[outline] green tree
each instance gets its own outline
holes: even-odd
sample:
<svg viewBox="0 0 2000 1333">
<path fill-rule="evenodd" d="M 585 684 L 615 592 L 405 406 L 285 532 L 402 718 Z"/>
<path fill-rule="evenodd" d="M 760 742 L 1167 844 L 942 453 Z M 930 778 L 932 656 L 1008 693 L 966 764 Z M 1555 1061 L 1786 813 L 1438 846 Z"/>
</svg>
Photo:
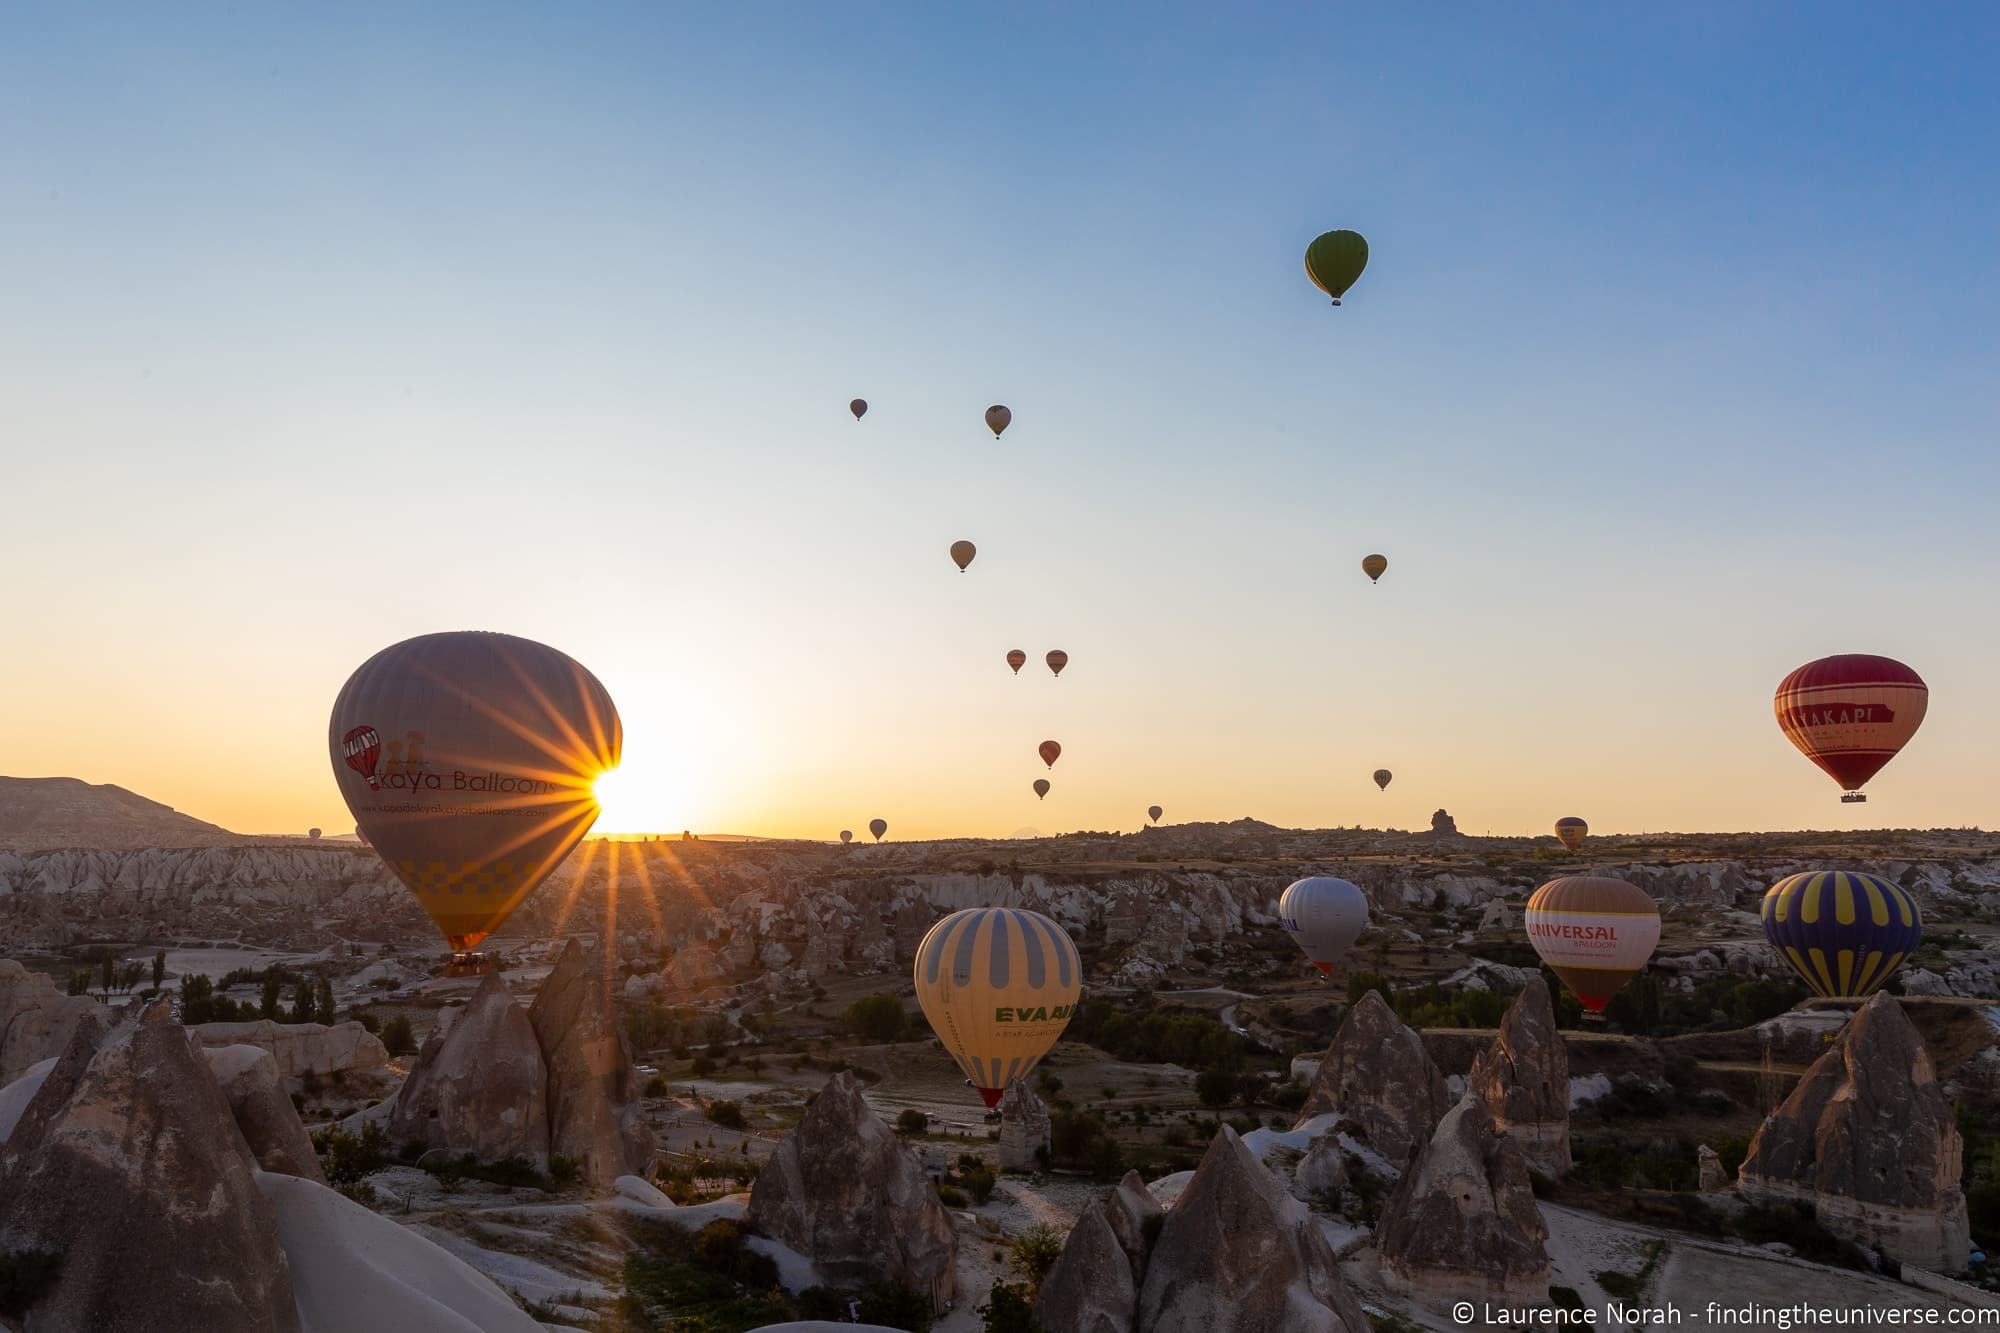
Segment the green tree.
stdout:
<svg viewBox="0 0 2000 1333">
<path fill-rule="evenodd" d="M 897 1042 L 903 1038 L 908 1022 L 907 1014 L 899 997 L 892 993 L 879 993 L 858 998 L 843 1012 L 843 1020 L 853 1035 L 860 1040 L 879 1043 Z"/>
<path fill-rule="evenodd" d="M 906 1108 L 897 1116 L 896 1127 L 897 1132 L 907 1137 L 922 1134 L 928 1126 L 928 1118 L 924 1112 L 915 1108 Z"/>
<path fill-rule="evenodd" d="M 260 1001 L 260 1016 L 266 1020 L 279 1021 L 282 1017 L 282 984 L 279 974 L 274 970 L 270 970 L 263 977 Z"/>
<path fill-rule="evenodd" d="M 1031 1304 L 1049 1270 L 1061 1254 L 1066 1237 L 1053 1226 L 1039 1222 L 1024 1229 L 1015 1239 L 1008 1261 L 1009 1265 L 1024 1282 L 1024 1298 Z"/>
<path fill-rule="evenodd" d="M 1227 1105 L 1238 1091 L 1238 1079 L 1234 1074 L 1220 1069 L 1207 1069 L 1197 1075 L 1195 1086 L 1197 1096 L 1203 1105 L 1212 1108 Z"/>
<path fill-rule="evenodd" d="M 163 948 L 156 951 L 152 964 L 152 984 L 156 990 L 164 987 L 164 983 L 166 968 L 166 952 Z"/>
<path fill-rule="evenodd" d="M 329 1025 L 336 1023 L 336 1004 L 330 979 L 322 976 L 315 983 L 315 1008 L 317 1012 L 317 1021 Z"/>
<path fill-rule="evenodd" d="M 311 982 L 302 979 L 294 989 L 292 1009 L 288 1020 L 292 1023 L 312 1022 L 315 1012 L 316 1004 Z"/>
<path fill-rule="evenodd" d="M 1008 1284 L 996 1283 L 991 1289 L 987 1303 L 976 1308 L 976 1313 L 981 1316 L 983 1333 L 1044 1333 L 1044 1329 L 1034 1319 L 1030 1302 L 1018 1288 Z"/>
<path fill-rule="evenodd" d="M 932 1315 L 928 1297 L 894 1282 L 883 1281 L 870 1286 L 860 1297 L 859 1321 L 907 1330 L 911 1333 L 930 1333 Z"/>
<path fill-rule="evenodd" d="M 101 988 L 106 997 L 110 994 L 116 982 L 117 976 L 117 963 L 115 957 L 107 951 L 102 954 L 100 960 L 100 974 Z"/>
<path fill-rule="evenodd" d="M 390 1056 L 404 1056 L 414 1054 L 417 1048 L 408 1016 L 396 1014 L 383 1026 L 381 1037 L 385 1048 Z"/>
</svg>

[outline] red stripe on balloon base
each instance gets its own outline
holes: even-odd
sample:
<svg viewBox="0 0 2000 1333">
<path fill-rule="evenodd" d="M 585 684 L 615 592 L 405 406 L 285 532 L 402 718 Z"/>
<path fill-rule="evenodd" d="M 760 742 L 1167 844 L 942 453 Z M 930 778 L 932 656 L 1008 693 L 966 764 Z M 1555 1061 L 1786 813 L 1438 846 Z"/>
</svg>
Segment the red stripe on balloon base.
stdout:
<svg viewBox="0 0 2000 1333">
<path fill-rule="evenodd" d="M 980 1087 L 976 1090 L 989 1110 L 995 1108 L 1002 1097 L 1004 1090 Z"/>
</svg>

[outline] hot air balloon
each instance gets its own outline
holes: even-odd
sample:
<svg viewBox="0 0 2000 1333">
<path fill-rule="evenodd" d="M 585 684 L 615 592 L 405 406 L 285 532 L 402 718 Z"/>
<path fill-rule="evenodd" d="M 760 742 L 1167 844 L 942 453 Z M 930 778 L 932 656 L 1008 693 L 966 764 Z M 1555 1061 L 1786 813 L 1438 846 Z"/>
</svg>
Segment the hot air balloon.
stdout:
<svg viewBox="0 0 2000 1333">
<path fill-rule="evenodd" d="M 1385 769 L 1378 769 L 1373 772 L 1373 779 L 1379 789 L 1385 790 L 1393 778 L 1392 771 Z"/>
<path fill-rule="evenodd" d="M 314 840 L 319 839 L 322 835 L 322 830 L 317 827 L 313 827 L 308 830 L 308 838 Z"/>
<path fill-rule="evenodd" d="M 850 410 L 857 422 L 864 416 L 868 409 L 868 405 L 865 400 L 858 398 L 850 402 Z"/>
<path fill-rule="evenodd" d="M 1922 934 L 1921 913 L 1914 899 L 1894 882 L 1869 874 L 1839 871 L 1797 873 L 1772 885 L 1763 897 L 1760 914 L 1767 940 L 1817 995 L 1829 998 L 1863 998 L 1879 988 L 1917 948 Z"/>
<path fill-rule="evenodd" d="M 1148 807 L 1148 817 L 1156 825 L 1161 818 L 1163 813 L 1163 807 L 1156 805 Z"/>
<path fill-rule="evenodd" d="M 1343 295 L 1361 275 L 1368 261 L 1368 244 L 1358 232 L 1342 229 L 1326 232 L 1312 241 L 1305 254 L 1305 267 L 1311 281 L 1331 297 L 1333 306 L 1339 306 Z"/>
<path fill-rule="evenodd" d="M 1371 554 L 1364 557 L 1360 565 L 1372 582 L 1377 582 L 1388 567 L 1388 563 L 1385 557 L 1379 554 Z"/>
<path fill-rule="evenodd" d="M 1628 882 L 1608 877 L 1568 876 L 1545 883 L 1530 896 L 1524 918 L 1529 939 L 1539 956 L 1573 992 L 1586 1010 L 1598 1014 L 1617 990 L 1643 967 L 1658 944 L 1661 928 L 1657 906 L 1648 894 Z"/>
<path fill-rule="evenodd" d="M 974 908 L 954 912 L 936 923 L 922 940 L 915 954 L 914 979 L 918 1002 L 934 1031 L 990 1109 L 996 1105 L 1010 1081 L 1026 1077 L 1054 1044 L 1074 1012 L 1081 992 L 1081 963 L 1075 944 L 1061 927 L 1041 913 L 1014 908 Z"/>
<path fill-rule="evenodd" d="M 622 734 L 618 712 L 601 683 L 575 660 L 547 645 L 498 633 L 452 632 L 415 637 L 381 650 L 356 670 L 340 691 L 330 717 L 329 743 L 335 780 L 362 833 L 410 890 L 461 959 L 498 927 L 583 838 L 600 811 L 591 784 L 620 761 Z"/>
<path fill-rule="evenodd" d="M 1345 955 L 1368 923 L 1368 902 L 1359 887 L 1346 880 L 1329 876 L 1317 876 L 1298 880 L 1285 889 L 1278 904 L 1281 923 L 1320 973 L 1331 975 L 1335 964 Z"/>
<path fill-rule="evenodd" d="M 870 820 L 869 829 L 875 840 L 879 842 L 887 831 L 887 822 L 880 818 Z"/>
<path fill-rule="evenodd" d="M 847 829 L 842 829 L 839 833 L 839 839 L 843 845 L 851 844 L 854 835 L 852 831 Z"/>
<path fill-rule="evenodd" d="M 1059 677 L 1069 660 L 1067 653 L 1061 650 L 1050 650 L 1045 656 L 1045 661 L 1054 676 Z"/>
<path fill-rule="evenodd" d="M 1568 850 L 1575 851 L 1581 846 L 1588 834 L 1588 825 L 1582 818 L 1572 816 L 1559 819 L 1554 826 L 1554 834 Z"/>
<path fill-rule="evenodd" d="M 1024 651 L 1017 649 L 1009 651 L 1006 655 L 1006 661 L 1016 676 L 1026 661 L 1026 655 Z"/>
<path fill-rule="evenodd" d="M 1037 778 L 1032 785 L 1039 799 L 1045 797 L 1051 786 L 1050 782 L 1044 778 Z"/>
<path fill-rule="evenodd" d="M 984 414 L 985 423 L 998 440 L 1011 421 L 1011 411 L 1007 406 L 995 404 L 989 407 Z"/>
<path fill-rule="evenodd" d="M 1779 726 L 1798 749 L 1843 787 L 1842 802 L 1862 802 L 1867 798 L 1859 790 L 1908 742 L 1924 719 L 1929 689 L 1915 671 L 1895 659 L 1867 654 L 1845 654 L 1812 661 L 1789 674 L 1776 689 L 1774 708 Z"/>
<path fill-rule="evenodd" d="M 1051 769 L 1062 752 L 1062 746 L 1054 740 L 1046 740 L 1038 746 L 1038 754 Z"/>
<path fill-rule="evenodd" d="M 960 540 L 952 543 L 949 553 L 952 560 L 958 567 L 961 573 L 965 571 L 976 555 L 976 549 L 972 541 Z"/>
</svg>

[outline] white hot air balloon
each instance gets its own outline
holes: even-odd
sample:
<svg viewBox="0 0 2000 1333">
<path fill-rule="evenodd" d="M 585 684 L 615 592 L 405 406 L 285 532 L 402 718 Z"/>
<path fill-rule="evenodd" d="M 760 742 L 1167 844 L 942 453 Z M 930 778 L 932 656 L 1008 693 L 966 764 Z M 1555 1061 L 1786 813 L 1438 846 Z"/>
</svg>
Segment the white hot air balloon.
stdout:
<svg viewBox="0 0 2000 1333">
<path fill-rule="evenodd" d="M 1367 926 L 1369 914 L 1365 896 L 1355 884 L 1336 877 L 1320 876 L 1298 880 L 1284 890 L 1279 905 L 1281 923 L 1317 969 L 1328 976 Z"/>
</svg>

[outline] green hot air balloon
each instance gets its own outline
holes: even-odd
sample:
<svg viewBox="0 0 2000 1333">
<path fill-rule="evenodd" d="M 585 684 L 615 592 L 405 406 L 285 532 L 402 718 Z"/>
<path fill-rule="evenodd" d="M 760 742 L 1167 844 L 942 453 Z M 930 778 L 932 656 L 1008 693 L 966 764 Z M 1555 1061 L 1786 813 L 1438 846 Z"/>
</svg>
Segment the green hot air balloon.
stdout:
<svg viewBox="0 0 2000 1333">
<path fill-rule="evenodd" d="M 1343 295 L 1360 277 L 1368 262 L 1368 243 L 1359 233 L 1343 229 L 1324 233 L 1311 242 L 1305 254 L 1305 267 L 1311 281 L 1331 297 L 1333 305 L 1339 306 Z"/>
</svg>

